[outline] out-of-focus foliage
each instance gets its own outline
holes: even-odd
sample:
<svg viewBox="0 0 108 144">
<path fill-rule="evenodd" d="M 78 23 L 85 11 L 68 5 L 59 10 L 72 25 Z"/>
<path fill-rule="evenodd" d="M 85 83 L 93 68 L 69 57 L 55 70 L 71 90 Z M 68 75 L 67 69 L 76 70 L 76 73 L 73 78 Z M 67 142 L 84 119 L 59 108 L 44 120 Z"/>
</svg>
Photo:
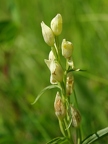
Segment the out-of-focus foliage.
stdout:
<svg viewBox="0 0 108 144">
<path fill-rule="evenodd" d="M 50 25 L 50 21 L 57 13 L 61 13 L 63 20 L 63 31 L 60 39 L 65 38 L 73 43 L 74 47 L 73 59 L 77 68 L 87 69 L 87 72 L 74 72 L 75 80 L 75 87 L 78 100 L 82 117 L 83 138 L 96 131 L 108 126 L 108 0 L 93 0 L 89 1 L 75 0 L 62 1 L 52 0 L 28 0 L 24 1 L 20 0 L 1 0 L 0 3 L 0 144 L 37 144 L 42 144 L 57 136 L 61 135 L 59 128 L 57 119 L 54 113 L 53 104 L 56 92 L 55 90 L 47 91 L 39 100 L 35 105 L 31 105 L 38 94 L 45 86 L 49 85 L 49 72 L 44 63 L 44 59 L 48 57 L 50 49 L 45 43 L 42 37 L 40 25 L 41 21 L 45 21 L 47 25 Z M 107 137 L 99 141 L 98 144 L 104 143 L 108 143 L 108 137 Z"/>
</svg>

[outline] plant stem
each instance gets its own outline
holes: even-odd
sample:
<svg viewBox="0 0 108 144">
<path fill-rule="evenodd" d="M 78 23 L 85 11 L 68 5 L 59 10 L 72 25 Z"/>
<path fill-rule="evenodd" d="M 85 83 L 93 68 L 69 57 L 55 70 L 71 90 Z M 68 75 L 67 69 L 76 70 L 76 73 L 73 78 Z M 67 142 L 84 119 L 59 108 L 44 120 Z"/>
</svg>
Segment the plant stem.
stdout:
<svg viewBox="0 0 108 144">
<path fill-rule="evenodd" d="M 59 55 L 60 55 L 61 50 L 60 52 L 59 42 L 59 39 L 56 35 L 55 39 L 55 43 L 57 47 Z"/>
<path fill-rule="evenodd" d="M 67 130 L 68 135 L 69 140 L 70 138 L 70 133 L 69 128 L 67 129 L 68 125 L 66 121 L 66 119 L 64 119 L 64 121 L 66 129 L 64 130 Z"/>
<path fill-rule="evenodd" d="M 79 127 L 77 130 L 77 144 L 81 144 L 81 132 Z"/>
<path fill-rule="evenodd" d="M 76 136 L 77 140 L 77 144 L 81 144 L 82 137 L 81 134 L 81 128 L 80 126 L 77 130 L 76 128 L 77 138 Z M 77 98 L 76 93 L 74 88 L 73 93 L 74 91 L 74 96 L 77 109 L 79 109 Z"/>
<path fill-rule="evenodd" d="M 77 109 L 79 109 L 78 103 L 76 95 L 75 89 L 73 89 L 74 96 Z"/>
<path fill-rule="evenodd" d="M 59 118 L 59 123 L 60 129 L 64 137 L 66 137 L 66 135 L 64 131 L 63 124 L 62 126 L 62 122 Z"/>
</svg>

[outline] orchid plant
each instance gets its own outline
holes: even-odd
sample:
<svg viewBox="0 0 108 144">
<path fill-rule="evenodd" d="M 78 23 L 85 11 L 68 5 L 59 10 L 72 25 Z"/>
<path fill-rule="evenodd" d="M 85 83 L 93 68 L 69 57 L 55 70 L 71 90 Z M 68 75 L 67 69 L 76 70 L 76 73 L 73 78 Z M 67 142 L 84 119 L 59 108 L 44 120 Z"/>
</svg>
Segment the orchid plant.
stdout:
<svg viewBox="0 0 108 144">
<path fill-rule="evenodd" d="M 74 79 L 73 72 L 76 71 L 84 71 L 80 69 L 75 69 L 74 64 L 72 57 L 73 51 L 73 46 L 72 42 L 68 41 L 65 39 L 63 39 L 60 47 L 58 40 L 58 36 L 61 34 L 62 30 L 62 18 L 61 14 L 57 14 L 51 21 L 50 27 L 45 24 L 44 22 L 41 22 L 42 33 L 44 40 L 51 48 L 50 50 L 48 59 L 45 59 L 45 62 L 50 71 L 50 81 L 51 85 L 44 88 L 36 98 L 33 104 L 35 103 L 46 90 L 54 88 L 58 88 L 58 90 L 56 94 L 54 103 L 55 115 L 57 116 L 60 129 L 63 136 L 64 137 L 58 137 L 53 139 L 46 144 L 59 144 L 63 143 L 74 144 L 89 144 L 97 140 L 101 137 L 107 134 L 108 134 L 108 127 L 93 134 L 84 139 L 82 138 L 81 129 L 81 116 L 78 104 L 75 90 L 74 85 Z M 74 101 L 73 103 L 71 99 L 72 95 L 74 97 Z M 64 66 L 64 62 L 65 60 L 65 64 Z M 74 131 L 74 136 L 73 134 Z"/>
</svg>

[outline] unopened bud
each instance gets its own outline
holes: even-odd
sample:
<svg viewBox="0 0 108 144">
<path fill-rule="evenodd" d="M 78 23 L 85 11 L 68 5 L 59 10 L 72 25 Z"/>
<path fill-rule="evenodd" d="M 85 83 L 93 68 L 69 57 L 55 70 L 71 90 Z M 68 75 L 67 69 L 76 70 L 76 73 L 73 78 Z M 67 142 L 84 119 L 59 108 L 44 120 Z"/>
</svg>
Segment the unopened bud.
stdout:
<svg viewBox="0 0 108 144">
<path fill-rule="evenodd" d="M 63 119 L 64 118 L 66 113 L 64 104 L 63 103 L 60 95 L 58 91 L 55 98 L 54 106 L 55 112 L 55 113 L 58 118 Z"/>
<path fill-rule="evenodd" d="M 67 74 L 66 85 L 66 93 L 68 96 L 72 94 L 73 89 L 74 85 L 74 78 L 71 72 Z"/>
<path fill-rule="evenodd" d="M 53 55 L 52 49 L 49 54 L 49 60 L 54 60 L 55 58 L 54 53 Z"/>
<path fill-rule="evenodd" d="M 49 28 L 43 21 L 41 23 L 42 33 L 44 40 L 49 46 L 53 46 L 54 45 L 54 41 L 55 41 L 54 35 L 51 29 L 50 30 L 50 26 Z"/>
<path fill-rule="evenodd" d="M 67 41 L 65 40 L 67 39 L 63 39 L 61 47 L 62 49 L 62 55 L 67 59 L 69 59 L 72 55 L 73 48 L 73 44 L 71 42 Z"/>
<path fill-rule="evenodd" d="M 56 35 L 57 36 L 58 34 L 59 36 L 62 30 L 62 16 L 59 14 L 58 14 L 52 19 L 51 24 L 51 28 L 55 36 Z"/>
<path fill-rule="evenodd" d="M 71 107 L 72 120 L 72 124 L 74 128 L 75 126 L 77 128 L 80 124 L 81 120 L 81 116 L 77 109 L 76 109 L 72 106 Z"/>
</svg>

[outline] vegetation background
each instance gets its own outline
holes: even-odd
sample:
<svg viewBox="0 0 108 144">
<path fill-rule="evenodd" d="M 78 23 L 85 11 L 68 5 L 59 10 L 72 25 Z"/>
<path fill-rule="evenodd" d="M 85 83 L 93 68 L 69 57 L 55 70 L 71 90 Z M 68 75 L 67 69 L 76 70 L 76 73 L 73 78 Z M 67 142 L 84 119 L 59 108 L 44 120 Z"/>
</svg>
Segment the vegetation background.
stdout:
<svg viewBox="0 0 108 144">
<path fill-rule="evenodd" d="M 50 49 L 45 43 L 42 36 L 40 24 L 42 20 L 49 26 L 52 18 L 59 12 L 63 18 L 63 31 L 60 37 L 60 41 L 65 38 L 73 43 L 74 47 L 73 57 L 76 68 L 86 69 L 87 72 L 74 72 L 75 80 L 75 88 L 82 117 L 83 139 L 90 134 L 108 126 L 108 1 L 106 0 L 51 0 L 24 0 L 26 1 L 18 0 L 0 0 L 0 144 L 42 144 L 57 136 L 61 136 L 58 124 L 58 121 L 54 113 L 53 103 L 55 98 L 56 90 L 49 90 L 43 95 L 35 105 L 31 105 L 31 104 L 42 89 L 50 84 L 49 79 L 49 71 L 44 62 L 44 59 L 48 57 Z M 107 136 L 95 144 L 108 144 L 108 136 Z"/>
</svg>

